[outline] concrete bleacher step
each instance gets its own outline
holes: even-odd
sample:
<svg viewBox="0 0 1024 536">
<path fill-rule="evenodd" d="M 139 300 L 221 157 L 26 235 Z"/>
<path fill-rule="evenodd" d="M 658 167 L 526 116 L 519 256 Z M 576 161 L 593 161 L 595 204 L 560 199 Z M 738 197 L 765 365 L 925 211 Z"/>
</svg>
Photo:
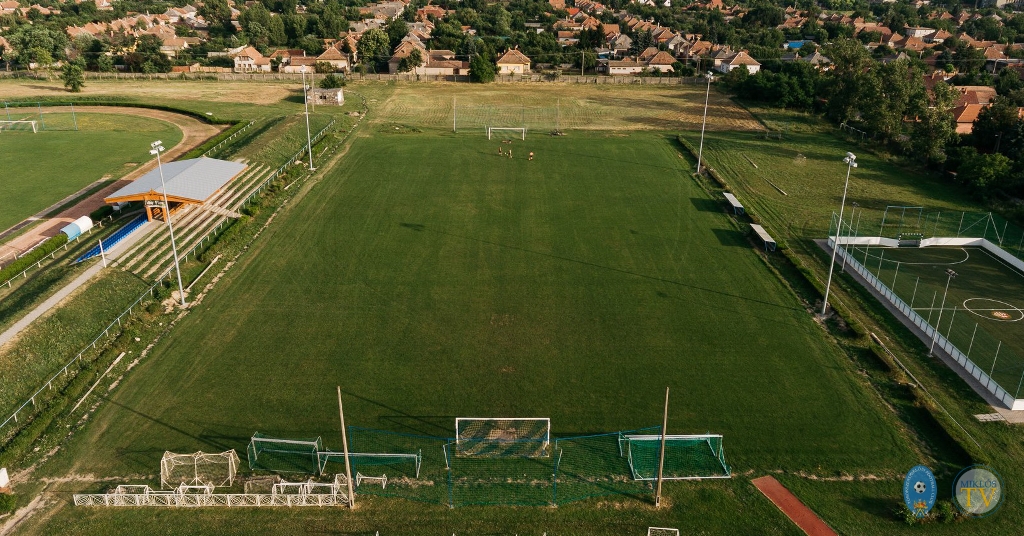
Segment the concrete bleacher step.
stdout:
<svg viewBox="0 0 1024 536">
<path fill-rule="evenodd" d="M 230 187 L 219 193 L 205 205 L 196 205 L 195 213 L 187 221 L 175 222 L 175 233 L 179 254 L 188 251 L 205 238 L 219 225 L 227 219 L 240 217 L 237 210 L 253 191 L 269 177 L 273 170 L 263 166 L 257 166 L 250 169 Z M 173 255 L 168 237 L 164 235 L 127 269 L 146 279 L 157 277 L 170 265 Z"/>
</svg>

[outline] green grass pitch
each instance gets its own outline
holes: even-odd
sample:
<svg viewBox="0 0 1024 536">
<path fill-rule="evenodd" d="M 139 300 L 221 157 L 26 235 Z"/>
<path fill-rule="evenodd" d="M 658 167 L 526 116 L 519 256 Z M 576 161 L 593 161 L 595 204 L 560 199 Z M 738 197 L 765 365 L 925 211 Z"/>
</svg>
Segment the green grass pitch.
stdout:
<svg viewBox="0 0 1024 536">
<path fill-rule="evenodd" d="M 981 247 L 958 248 L 944 247 L 910 248 L 859 247 L 850 248 L 851 254 L 931 324 L 939 326 L 939 332 L 947 336 L 964 353 L 970 352 L 970 358 L 988 374 L 991 370 L 994 379 L 1013 396 L 1024 375 L 1024 288 L 1024 274 Z M 950 283 L 946 294 L 947 269 L 952 269 L 957 275 Z"/>
<path fill-rule="evenodd" d="M 106 176 L 117 178 L 152 157 L 148 154 L 150 142 L 160 138 L 168 148 L 174 146 L 183 138 L 180 129 L 169 123 L 147 118 L 119 115 L 79 113 L 77 117 L 79 130 L 42 130 L 34 134 L 30 131 L 13 131 L 0 133 L 0 168 L 3 172 L 3 178 L 0 182 L 0 231 L 8 228 Z M 70 113 L 46 113 L 46 121 L 69 123 Z"/>
<path fill-rule="evenodd" d="M 596 433 L 659 424 L 665 386 L 673 388 L 669 433 L 724 433 L 727 460 L 735 472 L 783 470 L 827 474 L 893 474 L 915 464 L 916 454 L 889 414 L 799 302 L 767 268 L 718 203 L 689 178 L 672 136 L 661 134 L 534 136 L 512 143 L 515 159 L 498 156 L 499 143 L 478 135 L 376 134 L 357 139 L 338 166 L 278 218 L 250 254 L 134 371 L 96 414 L 93 423 L 74 437 L 53 470 L 109 476 L 154 474 L 162 452 L 244 450 L 251 433 L 301 437 L 323 435 L 327 447 L 340 448 L 334 386 L 343 387 L 348 424 L 417 434 L 451 435 L 456 416 L 546 416 L 555 435 Z M 667 483 L 667 493 L 679 504 L 712 500 L 718 507 L 615 514 L 638 525 L 653 520 L 721 530 L 760 522 L 763 532 L 791 529 L 738 479 L 721 483 Z M 607 516 L 580 504 L 530 518 L 541 527 L 583 523 L 590 533 L 624 533 Z M 87 529 L 117 518 L 144 524 L 158 521 L 131 513 L 75 510 Z M 220 511 L 201 514 L 213 526 L 258 526 L 266 517 Z M 441 524 L 486 523 L 497 510 L 457 509 Z M 394 527 L 446 507 L 409 506 L 400 500 Z M 526 517 L 514 508 L 499 516 Z"/>
</svg>

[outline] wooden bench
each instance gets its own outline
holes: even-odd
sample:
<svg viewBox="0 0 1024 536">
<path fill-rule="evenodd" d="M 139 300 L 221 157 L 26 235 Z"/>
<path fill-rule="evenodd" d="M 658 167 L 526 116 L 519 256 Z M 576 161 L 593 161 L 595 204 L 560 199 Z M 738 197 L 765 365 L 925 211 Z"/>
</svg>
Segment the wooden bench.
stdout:
<svg viewBox="0 0 1024 536">
<path fill-rule="evenodd" d="M 727 192 L 723 194 L 728 203 L 730 204 L 734 211 L 734 214 L 738 215 L 742 215 L 746 212 L 743 206 L 733 194 Z"/>
<path fill-rule="evenodd" d="M 751 224 L 751 227 L 761 240 L 763 241 L 766 252 L 775 252 L 777 245 L 775 241 L 764 229 L 761 225 L 755 224 Z"/>
</svg>

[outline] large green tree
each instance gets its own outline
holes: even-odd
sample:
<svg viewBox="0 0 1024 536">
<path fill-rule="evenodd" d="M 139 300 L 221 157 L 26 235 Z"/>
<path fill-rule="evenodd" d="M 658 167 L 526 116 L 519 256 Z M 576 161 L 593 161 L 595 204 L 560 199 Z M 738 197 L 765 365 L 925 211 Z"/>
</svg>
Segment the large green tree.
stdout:
<svg viewBox="0 0 1024 536">
<path fill-rule="evenodd" d="M 365 32 L 360 39 L 357 46 L 360 62 L 365 65 L 372 66 L 375 70 L 378 65 L 386 63 L 390 56 L 390 51 L 388 35 L 383 30 L 377 29 L 370 29 Z"/>
<path fill-rule="evenodd" d="M 61 77 L 66 89 L 71 92 L 80 92 L 84 84 L 84 62 L 80 60 L 66 62 L 63 68 Z"/>
<path fill-rule="evenodd" d="M 478 55 L 473 57 L 470 63 L 470 78 L 472 82 L 483 83 L 493 82 L 495 75 L 495 67 L 493 63 L 483 55 Z"/>
</svg>

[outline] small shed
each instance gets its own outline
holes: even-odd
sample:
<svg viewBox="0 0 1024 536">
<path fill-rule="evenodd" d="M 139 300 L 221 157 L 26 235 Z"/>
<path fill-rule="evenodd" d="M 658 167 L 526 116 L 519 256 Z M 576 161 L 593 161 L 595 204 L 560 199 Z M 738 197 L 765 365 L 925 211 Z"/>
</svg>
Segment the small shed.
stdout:
<svg viewBox="0 0 1024 536">
<path fill-rule="evenodd" d="M 93 222 L 89 216 L 82 216 L 69 224 L 62 228 L 60 232 L 64 233 L 68 238 L 69 241 L 74 239 L 93 227 Z"/>
<path fill-rule="evenodd" d="M 310 90 L 310 97 L 316 105 L 337 105 L 339 106 L 344 104 L 343 88 L 337 88 L 325 89 L 315 88 Z"/>
</svg>

